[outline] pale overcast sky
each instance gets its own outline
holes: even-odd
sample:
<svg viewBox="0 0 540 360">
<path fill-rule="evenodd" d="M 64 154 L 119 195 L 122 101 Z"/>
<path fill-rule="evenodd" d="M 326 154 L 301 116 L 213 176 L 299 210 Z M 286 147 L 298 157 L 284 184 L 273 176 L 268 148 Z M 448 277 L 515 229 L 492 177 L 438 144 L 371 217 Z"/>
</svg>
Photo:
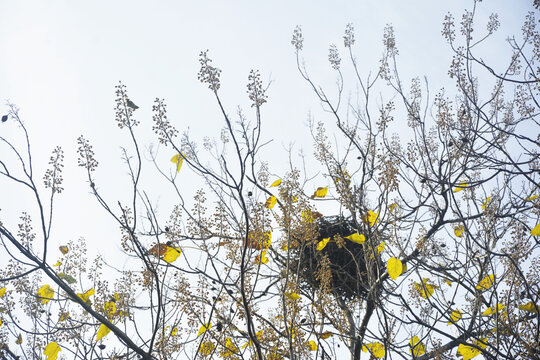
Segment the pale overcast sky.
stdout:
<svg viewBox="0 0 540 360">
<path fill-rule="evenodd" d="M 263 79 L 273 81 L 268 93 L 270 101 L 263 108 L 263 123 L 266 139 L 275 139 L 273 150 L 281 151 L 291 140 L 307 147 L 306 152 L 311 153 L 311 143 L 306 126 L 307 111 L 320 112 L 320 105 L 296 69 L 294 52 L 290 42 L 294 28 L 301 24 L 305 37 L 304 56 L 312 78 L 326 86 L 334 86 L 336 76 L 327 62 L 328 46 L 333 42 L 343 51 L 343 33 L 347 23 L 353 23 L 356 30 L 356 55 L 364 75 L 375 70 L 382 52 L 383 29 L 388 22 L 394 26 L 403 78 L 408 85 L 411 77 L 426 75 L 434 89 L 450 84 L 446 73 L 452 56 L 440 32 L 445 13 L 452 12 L 458 22 L 464 9 L 473 7 L 473 0 L 436 1 L 432 0 L 278 1 L 216 1 L 114 1 L 108 0 L 86 1 L 16 1 L 0 0 L 0 114 L 8 111 L 3 101 L 8 100 L 18 105 L 31 137 L 39 183 L 53 147 L 62 145 L 66 152 L 65 194 L 58 202 L 60 243 L 82 235 L 95 242 L 93 214 L 97 206 L 89 194 L 83 171 L 76 167 L 76 138 L 82 133 L 93 142 L 103 170 L 96 175 L 102 182 L 102 189 L 112 195 L 126 184 L 125 169 L 121 165 L 119 143 L 127 141 L 114 122 L 114 86 L 120 81 L 127 85 L 130 96 L 140 107 L 135 114 L 142 124 L 140 132 L 144 146 L 156 140 L 151 137 L 151 107 L 155 97 L 166 98 L 171 121 L 182 132 L 189 128 L 195 138 L 218 135 L 222 125 L 217 106 L 209 90 L 197 80 L 199 51 L 209 49 L 215 65 L 222 70 L 222 96 L 228 111 L 233 114 L 239 104 L 250 114 L 245 88 L 250 69 L 260 69 Z M 495 64 L 509 54 L 504 39 L 512 34 L 519 35 L 525 13 L 532 10 L 532 0 L 486 0 L 478 5 L 478 32 L 485 30 L 485 21 L 491 12 L 499 13 L 502 26 L 486 54 Z M 0 194 L 2 208 L 26 206 L 19 195 L 20 187 Z M 11 124 L 0 124 L 3 135 L 16 136 L 16 128 Z M 165 150 L 162 157 L 166 163 L 172 154 Z M 73 226 L 66 230 L 66 218 Z"/>
</svg>

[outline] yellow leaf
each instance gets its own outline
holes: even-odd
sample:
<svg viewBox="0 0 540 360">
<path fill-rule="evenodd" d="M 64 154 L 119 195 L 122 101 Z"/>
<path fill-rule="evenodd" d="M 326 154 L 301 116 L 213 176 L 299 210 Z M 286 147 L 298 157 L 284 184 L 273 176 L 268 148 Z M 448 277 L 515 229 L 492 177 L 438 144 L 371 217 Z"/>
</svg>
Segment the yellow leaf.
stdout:
<svg viewBox="0 0 540 360">
<path fill-rule="evenodd" d="M 483 278 L 476 287 L 477 291 L 478 290 L 484 291 L 490 288 L 494 283 L 494 275 L 492 274 L 490 275 L 488 275 Z"/>
<path fill-rule="evenodd" d="M 67 246 L 59 246 L 59 249 L 62 254 L 65 255 L 68 253 L 69 249 Z"/>
<path fill-rule="evenodd" d="M 95 294 L 95 290 L 93 288 L 91 289 L 90 289 L 84 293 L 77 293 L 77 294 L 84 302 L 88 302 L 89 301 L 89 297 Z"/>
<path fill-rule="evenodd" d="M 328 190 L 328 186 L 324 187 L 318 187 L 317 189 L 311 197 L 312 199 L 315 198 L 322 198 L 326 197 Z"/>
<path fill-rule="evenodd" d="M 526 311 L 530 313 L 538 313 L 538 308 L 531 300 L 530 302 L 524 305 L 520 305 L 519 308 L 521 310 Z"/>
<path fill-rule="evenodd" d="M 539 236 L 540 234 L 540 223 L 536 225 L 531 231 L 531 235 L 534 236 Z"/>
<path fill-rule="evenodd" d="M 422 355 L 425 354 L 425 347 L 424 343 L 420 342 L 420 340 L 417 335 L 410 339 L 410 347 L 409 351 L 413 354 L 414 358 Z"/>
<path fill-rule="evenodd" d="M 467 182 L 463 182 L 459 184 L 453 191 L 453 193 L 456 193 L 461 191 L 467 188 L 468 187 L 468 183 Z"/>
<path fill-rule="evenodd" d="M 321 335 L 320 333 L 320 337 L 323 339 L 326 339 L 334 335 L 332 334 L 334 333 L 327 331 L 325 333 L 324 331 Z"/>
<path fill-rule="evenodd" d="M 171 336 L 175 336 L 177 334 L 178 330 L 176 327 L 174 327 L 171 332 Z"/>
<path fill-rule="evenodd" d="M 37 291 L 37 295 L 40 299 L 38 300 L 43 304 L 45 304 L 49 302 L 54 296 L 54 290 L 48 285 L 44 285 Z"/>
<path fill-rule="evenodd" d="M 107 314 L 111 315 L 115 314 L 117 309 L 115 301 L 107 301 L 106 303 L 105 301 L 104 309 Z"/>
<path fill-rule="evenodd" d="M 7 290 L 6 287 L 2 287 L 1 289 L 0 287 L 0 298 L 4 296 Z"/>
<path fill-rule="evenodd" d="M 491 199 L 491 196 L 489 197 L 483 202 L 482 206 L 482 210 L 485 210 Z"/>
<path fill-rule="evenodd" d="M 432 296 L 434 291 L 434 289 L 438 288 L 438 286 L 428 283 L 429 280 L 427 278 L 423 278 L 422 283 L 414 283 L 415 290 L 419 293 L 421 297 L 426 299 Z"/>
<path fill-rule="evenodd" d="M 288 298 L 294 301 L 300 299 L 300 296 L 297 294 L 293 292 L 294 293 L 285 292 L 284 295 Z"/>
<path fill-rule="evenodd" d="M 387 270 L 390 277 L 394 280 L 395 280 L 401 275 L 403 271 L 403 267 L 402 262 L 398 259 L 394 257 L 392 257 L 388 260 L 387 265 Z"/>
<path fill-rule="evenodd" d="M 2 323 L 2 319 L 0 319 L 0 326 L 2 326 L 3 322 Z"/>
<path fill-rule="evenodd" d="M 270 186 L 271 187 L 276 187 L 280 185 L 282 181 L 281 179 L 278 179 L 274 181 Z"/>
<path fill-rule="evenodd" d="M 271 209 L 274 207 L 277 202 L 277 198 L 276 197 L 272 195 L 267 199 L 266 204 L 265 203 L 266 208 Z"/>
<path fill-rule="evenodd" d="M 358 244 L 363 244 L 365 241 L 365 236 L 362 234 L 354 233 L 350 235 L 345 237 L 345 238 L 350 240 Z"/>
<path fill-rule="evenodd" d="M 45 348 L 43 353 L 47 356 L 46 360 L 56 360 L 58 355 L 58 354 L 61 350 L 60 346 L 55 342 L 53 341 L 48 344 Z"/>
<path fill-rule="evenodd" d="M 464 360 L 469 360 L 475 357 L 481 353 L 481 350 L 471 346 L 463 344 L 459 344 L 457 351 L 457 355 L 461 355 L 463 359 Z M 472 343 L 482 349 L 485 349 L 488 345 L 485 343 L 487 339 L 483 337 L 482 341 L 476 340 Z"/>
<path fill-rule="evenodd" d="M 266 264 L 269 262 L 269 258 L 266 255 L 267 250 L 265 248 L 261 253 L 261 254 L 256 256 L 255 262 L 258 263 Z"/>
<path fill-rule="evenodd" d="M 450 315 L 450 320 L 447 324 L 447 325 L 451 325 L 456 323 L 462 317 L 462 313 L 460 310 L 456 309 L 455 311 L 454 309 Z"/>
<path fill-rule="evenodd" d="M 167 245 L 167 249 L 162 259 L 168 263 L 171 263 L 175 261 L 182 253 L 182 252 L 179 248 L 175 248 L 168 246 Z"/>
<path fill-rule="evenodd" d="M 242 349 L 247 348 L 245 347 L 251 346 L 253 345 L 253 341 L 250 339 L 247 343 L 242 346 Z M 260 339 L 261 335 L 262 337 L 263 331 L 264 330 L 259 330 L 261 331 L 256 332 L 256 335 L 257 339 Z M 293 338 L 295 337 L 293 336 L 292 336 Z"/>
<path fill-rule="evenodd" d="M 57 261 L 53 266 L 54 267 L 58 267 L 62 265 L 62 262 L 61 261 Z"/>
<path fill-rule="evenodd" d="M 238 348 L 234 344 L 231 339 L 230 337 L 229 337 L 225 339 L 225 346 L 226 352 L 221 354 L 221 355 L 230 356 L 238 353 Z"/>
<path fill-rule="evenodd" d="M 88 297 L 95 294 L 95 290 L 93 289 L 94 288 L 90 289 L 86 292 L 83 294 L 87 297 Z"/>
<path fill-rule="evenodd" d="M 21 334 L 19 334 L 16 340 L 16 344 L 21 345 L 23 343 L 23 339 Z"/>
<path fill-rule="evenodd" d="M 497 306 L 491 307 L 490 307 L 483 312 L 482 315 L 486 316 L 491 315 L 504 309 L 505 305 L 503 304 L 497 304 Z"/>
<path fill-rule="evenodd" d="M 238 353 L 238 351 L 239 351 L 237 347 L 232 341 L 230 337 L 227 337 L 225 341 L 225 347 L 227 351 L 226 354 L 230 355 Z"/>
<path fill-rule="evenodd" d="M 376 343 L 370 343 L 366 344 L 361 348 L 365 352 L 369 351 L 367 350 L 369 349 L 373 355 L 377 358 L 383 358 L 385 354 L 385 350 L 384 345 L 379 342 L 374 342 Z"/>
<path fill-rule="evenodd" d="M 308 347 L 310 351 L 317 351 L 318 347 L 315 341 L 314 340 L 310 340 L 308 343 Z"/>
<path fill-rule="evenodd" d="M 330 237 L 326 238 L 325 238 L 319 242 L 318 242 L 317 246 L 317 250 L 320 251 L 324 249 L 330 240 Z"/>
<path fill-rule="evenodd" d="M 177 173 L 179 172 L 182 166 L 183 160 L 184 160 L 184 156 L 183 155 L 179 153 L 171 158 L 171 162 L 177 164 Z"/>
<path fill-rule="evenodd" d="M 103 324 L 101 324 L 96 335 L 96 341 L 98 341 L 100 340 L 108 334 L 111 330 Z"/>
<path fill-rule="evenodd" d="M 465 229 L 463 225 L 459 225 L 454 227 L 454 232 L 457 237 L 463 237 L 464 233 L 465 233 Z"/>
<path fill-rule="evenodd" d="M 370 225 L 371 226 L 373 226 L 378 222 L 379 214 L 380 213 L 376 213 L 371 210 L 369 210 L 368 213 L 368 221 Z"/>
<path fill-rule="evenodd" d="M 198 332 L 198 335 L 196 336 L 200 336 L 201 335 L 212 327 L 212 324 L 211 323 L 207 323 L 207 324 L 201 326 Z"/>
<path fill-rule="evenodd" d="M 378 245 L 377 250 L 379 254 L 383 251 L 384 251 L 385 247 L 385 242 L 382 242 Z"/>
<path fill-rule="evenodd" d="M 266 232 L 263 234 L 262 247 L 262 248 L 267 249 L 270 247 L 271 243 L 272 233 L 270 232 Z"/>
<path fill-rule="evenodd" d="M 535 195 L 531 196 L 525 199 L 525 201 L 531 201 L 537 198 L 538 198 L 539 195 Z"/>
<path fill-rule="evenodd" d="M 452 281 L 448 279 L 446 279 L 444 280 L 447 285 L 452 286 Z"/>
<path fill-rule="evenodd" d="M 201 355 L 205 357 L 211 355 L 215 348 L 215 345 L 210 341 L 206 341 L 201 344 L 199 349 L 198 351 Z"/>
</svg>

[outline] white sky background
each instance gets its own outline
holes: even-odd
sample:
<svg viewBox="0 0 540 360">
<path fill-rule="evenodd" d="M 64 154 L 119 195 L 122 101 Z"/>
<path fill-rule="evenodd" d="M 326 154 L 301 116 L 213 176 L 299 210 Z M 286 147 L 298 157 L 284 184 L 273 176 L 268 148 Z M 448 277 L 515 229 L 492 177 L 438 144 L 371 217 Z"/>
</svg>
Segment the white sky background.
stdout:
<svg viewBox="0 0 540 360">
<path fill-rule="evenodd" d="M 346 23 L 353 23 L 356 31 L 355 53 L 363 75 L 376 70 L 382 51 L 383 29 L 387 23 L 393 24 L 397 42 L 402 81 L 408 86 L 413 76 L 428 76 L 432 95 L 443 85 L 453 90 L 447 74 L 452 54 L 441 34 L 443 17 L 449 12 L 453 13 L 458 27 L 463 10 L 473 8 L 470 0 L 438 1 L 429 0 L 283 1 L 109 1 L 14 1 L 0 0 L 0 114 L 8 112 L 3 100 L 9 100 L 17 105 L 30 134 L 36 170 L 36 182 L 40 183 L 51 152 L 57 144 L 65 149 L 64 192 L 57 198 L 55 240 L 60 244 L 84 235 L 94 252 L 106 253 L 109 246 L 119 248 L 118 236 L 110 234 L 118 228 L 102 211 L 90 194 L 83 169 L 76 166 L 76 139 L 81 133 L 93 143 L 100 166 L 96 174 L 98 186 L 112 202 L 127 198 L 120 190 L 128 184 L 127 171 L 121 160 L 120 143 L 129 144 L 125 133 L 117 128 L 114 118 L 114 86 L 120 81 L 127 85 L 130 97 L 140 108 L 134 113 L 140 124 L 141 145 L 158 144 L 151 131 L 151 106 L 156 97 L 164 98 L 168 106 L 170 120 L 181 133 L 189 129 L 195 140 L 207 136 L 218 138 L 223 122 L 211 92 L 197 80 L 199 51 L 207 49 L 216 66 L 222 70 L 221 95 L 229 114 L 234 115 L 238 104 L 251 116 L 245 87 L 250 69 L 259 69 L 264 81 L 273 80 L 268 93 L 268 103 L 263 106 L 263 140 L 275 139 L 265 155 L 275 173 L 284 169 L 285 147 L 293 141 L 308 154 L 312 153 L 311 140 L 306 123 L 308 111 L 312 111 L 316 120 L 325 119 L 315 95 L 297 71 L 293 47 L 290 42 L 294 28 L 301 24 L 305 38 L 303 55 L 310 74 L 316 82 L 335 89 L 336 75 L 328 63 L 328 46 L 334 42 L 342 53 L 342 67 L 350 65 L 343 51 L 343 35 Z M 493 60 L 494 67 L 505 64 L 510 53 L 504 39 L 511 35 L 519 36 L 526 11 L 532 11 L 532 0 L 486 0 L 478 5 L 477 32 L 484 32 L 487 16 L 494 11 L 500 15 L 501 27 L 482 58 Z M 22 187 L 13 187 L 0 178 L 0 205 L 2 218 L 18 216 L 18 212 L 5 213 L 10 209 L 23 210 L 29 206 L 21 195 Z M 1 136 L 12 138 L 20 135 L 13 122 L 0 125 Z M 155 188 L 147 187 L 156 201 L 168 203 L 157 179 Z M 162 147 L 160 153 L 165 169 L 175 167 L 168 161 L 174 153 Z M 186 197 L 191 197 L 199 183 L 186 183 Z M 159 208 L 164 220 L 169 206 Z M 0 158 L 4 158 L 6 149 L 0 147 Z M 377 94 L 373 94 L 375 103 L 380 103 Z"/>
<path fill-rule="evenodd" d="M 364 75 L 376 70 L 382 51 L 382 37 L 385 24 L 392 23 L 396 34 L 402 80 L 408 86 L 413 76 L 428 76 L 432 93 L 444 84 L 449 85 L 447 71 L 451 56 L 449 48 L 440 34 L 445 13 L 452 12 L 458 23 L 463 9 L 472 7 L 472 1 L 464 0 L 447 2 L 422 0 L 406 1 L 154 1 L 0 1 L 0 98 L 17 104 L 31 136 L 36 169 L 40 180 L 53 147 L 60 144 L 66 152 L 65 193 L 58 198 L 57 208 L 63 225 L 56 229 L 64 233 L 67 218 L 77 231 L 68 237 L 87 236 L 95 227 L 92 220 L 95 203 L 89 196 L 82 169 L 76 168 L 76 138 L 82 133 L 93 143 L 101 168 L 97 175 L 101 190 L 123 188 L 126 171 L 121 165 L 119 143 L 129 144 L 114 122 L 114 86 L 120 81 L 127 85 L 130 96 L 141 108 L 134 113 L 142 125 L 139 131 L 144 146 L 156 141 L 151 136 L 151 107 L 155 97 L 166 98 L 171 121 L 182 132 L 189 129 L 196 140 L 206 135 L 218 137 L 223 123 L 210 91 L 197 80 L 199 51 L 209 49 L 215 65 L 222 70 L 222 98 L 230 114 L 234 115 L 238 104 L 250 115 L 245 86 L 249 69 L 260 69 L 263 80 L 274 80 L 268 92 L 269 102 L 263 106 L 263 131 L 267 140 L 275 139 L 271 149 L 279 154 L 275 162 L 282 162 L 286 146 L 293 141 L 311 155 L 312 150 L 306 124 L 307 112 L 313 111 L 318 121 L 319 103 L 296 69 L 294 53 L 290 40 L 296 24 L 302 26 L 305 39 L 304 54 L 309 71 L 315 81 L 326 86 L 330 95 L 335 87 L 336 74 L 329 66 L 327 58 L 329 44 L 334 43 L 343 51 L 342 37 L 346 23 L 353 23 L 356 31 L 356 56 Z M 519 36 L 524 14 L 533 8 L 529 0 L 488 0 L 478 4 L 478 32 L 485 30 L 485 18 L 492 12 L 499 13 L 503 25 L 486 53 L 494 62 L 507 59 L 508 47 L 503 39 L 512 34 Z M 20 203 L 19 192 L 2 193 L 0 203 Z M 13 124 L 2 124 L 2 134 L 15 134 Z M 170 151 L 161 151 L 164 161 L 170 158 Z M 349 63 L 343 53 L 343 68 Z M 1 103 L 0 114 L 8 109 Z"/>
</svg>

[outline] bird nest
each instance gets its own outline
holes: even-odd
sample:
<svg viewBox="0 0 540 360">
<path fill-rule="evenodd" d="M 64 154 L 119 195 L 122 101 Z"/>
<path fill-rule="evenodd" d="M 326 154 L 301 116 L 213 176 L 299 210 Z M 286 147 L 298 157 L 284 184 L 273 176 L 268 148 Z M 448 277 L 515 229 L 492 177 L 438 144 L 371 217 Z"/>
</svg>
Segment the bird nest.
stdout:
<svg viewBox="0 0 540 360">
<path fill-rule="evenodd" d="M 364 298 L 371 286 L 369 278 L 374 279 L 369 274 L 378 274 L 383 266 L 376 248 L 380 242 L 379 235 L 375 232 L 370 235 L 365 235 L 365 242 L 361 244 L 345 238 L 353 234 L 357 234 L 358 225 L 350 218 L 345 218 L 341 216 L 327 216 L 318 218 L 313 224 L 315 237 L 307 241 L 298 241 L 298 246 L 291 250 L 293 262 L 300 275 L 302 285 L 314 290 L 326 290 L 343 299 Z M 322 248 L 322 241 L 327 243 Z M 330 238 L 327 242 L 322 240 Z"/>
</svg>

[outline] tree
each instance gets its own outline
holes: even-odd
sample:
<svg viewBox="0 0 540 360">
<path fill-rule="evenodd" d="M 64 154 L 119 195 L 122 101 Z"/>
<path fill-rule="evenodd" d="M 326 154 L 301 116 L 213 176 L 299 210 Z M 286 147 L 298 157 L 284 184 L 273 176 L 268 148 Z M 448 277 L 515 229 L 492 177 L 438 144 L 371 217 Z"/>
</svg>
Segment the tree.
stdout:
<svg viewBox="0 0 540 360">
<path fill-rule="evenodd" d="M 333 97 L 310 76 L 302 58 L 303 34 L 299 27 L 292 36 L 300 73 L 327 112 L 327 120 L 311 123 L 316 159 L 322 167 L 323 176 L 312 176 L 302 158 L 296 161 L 290 153 L 290 170 L 278 177 L 272 175 L 271 164 L 260 160 L 261 149 L 265 146 L 262 110 L 267 99 L 266 90 L 256 70 L 249 73 L 247 89 L 252 111 L 230 116 L 220 96 L 220 72 L 205 52 L 201 52 L 199 80 L 209 88 L 223 116 L 224 128 L 220 140 L 205 139 L 201 150 L 188 134 L 181 135 L 168 119 L 165 101 L 156 98 L 153 108 L 154 132 L 173 158 L 170 172 L 157 151 L 148 151 L 156 172 L 167 180 L 177 203 L 165 220 L 143 187 L 144 157 L 138 138 L 135 111 L 124 84 L 116 86 L 116 122 L 132 141 L 124 149 L 124 161 L 130 175 L 129 200 L 108 199 L 100 189 L 108 185 L 106 175 L 101 173 L 90 141 L 82 136 L 78 139 L 79 165 L 85 170 L 92 195 L 120 229 L 125 268 L 108 266 L 105 259 L 97 258 L 88 266 L 84 239 L 52 249 L 54 200 L 62 191 L 63 150 L 54 149 L 41 187 L 33 170 L 29 137 L 15 105 L 10 105 L 9 120 L 20 126 L 23 140 L 0 138 L 7 151 L 0 159 L 0 175 L 31 193 L 38 208 L 37 214 L 23 213 L 17 224 L 1 220 L 0 233 L 7 265 L 0 273 L 2 357 L 54 358 L 62 354 L 69 358 L 152 359 L 186 358 L 265 359 L 336 358 L 346 352 L 352 358 L 470 359 L 480 354 L 487 359 L 538 358 L 539 334 L 540 217 L 538 136 L 540 38 L 533 13 L 527 14 L 522 39 L 509 39 L 513 54 L 505 70 L 496 69 L 475 54 L 479 45 L 488 41 L 500 24 L 493 14 L 479 40 L 472 36 L 477 2 L 462 16 L 458 38 L 453 16 L 446 16 L 442 32 L 454 54 L 449 74 L 456 86 L 451 95 L 441 89 L 430 102 L 428 84 L 414 78 L 408 91 L 399 76 L 396 39 L 390 26 L 384 31 L 384 53 L 375 75 L 364 77 L 355 60 L 353 25 L 347 25 L 343 46 L 351 67 L 345 71 L 337 46 L 330 46 L 329 61 L 338 78 L 338 91 Z M 204 184 L 189 202 L 176 181 L 187 165 Z M 359 87 L 359 106 L 342 98 L 349 81 Z M 479 81 L 488 72 L 495 81 L 488 95 L 481 91 Z M 379 105 L 373 103 L 372 92 L 394 99 Z M 390 131 L 390 127 L 407 128 L 405 140 Z"/>
</svg>

